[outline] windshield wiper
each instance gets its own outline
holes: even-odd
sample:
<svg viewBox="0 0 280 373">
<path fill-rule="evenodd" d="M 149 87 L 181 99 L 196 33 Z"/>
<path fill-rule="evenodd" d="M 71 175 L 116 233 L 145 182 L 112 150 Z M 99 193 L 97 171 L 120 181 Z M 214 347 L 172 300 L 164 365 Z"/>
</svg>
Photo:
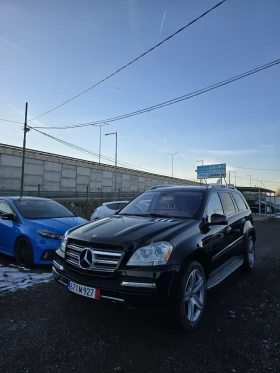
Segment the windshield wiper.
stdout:
<svg viewBox="0 0 280 373">
<path fill-rule="evenodd" d="M 157 213 L 150 213 L 149 216 L 154 217 L 170 218 L 172 218 L 172 216 L 168 215 L 161 214 Z"/>
<path fill-rule="evenodd" d="M 130 216 L 145 217 L 150 216 L 150 214 L 145 214 L 129 213 L 120 213 L 115 215 L 120 216 Z"/>
</svg>

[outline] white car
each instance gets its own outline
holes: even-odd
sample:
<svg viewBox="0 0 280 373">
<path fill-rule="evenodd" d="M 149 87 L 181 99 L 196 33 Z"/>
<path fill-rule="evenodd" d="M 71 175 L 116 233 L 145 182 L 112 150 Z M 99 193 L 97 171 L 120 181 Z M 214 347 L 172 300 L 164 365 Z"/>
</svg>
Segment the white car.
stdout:
<svg viewBox="0 0 280 373">
<path fill-rule="evenodd" d="M 98 219 L 104 218 L 115 214 L 116 212 L 117 211 L 125 206 L 129 201 L 113 201 L 109 202 L 105 202 L 100 206 L 96 208 L 91 216 L 90 220 L 92 221 Z"/>
</svg>

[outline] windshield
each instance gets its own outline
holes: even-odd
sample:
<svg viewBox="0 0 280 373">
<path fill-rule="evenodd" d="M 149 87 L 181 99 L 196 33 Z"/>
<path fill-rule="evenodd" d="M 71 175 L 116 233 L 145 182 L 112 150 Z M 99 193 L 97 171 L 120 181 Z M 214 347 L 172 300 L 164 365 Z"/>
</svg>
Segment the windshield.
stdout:
<svg viewBox="0 0 280 373">
<path fill-rule="evenodd" d="M 149 216 L 184 218 L 193 218 L 200 206 L 203 194 L 201 192 L 185 191 L 180 191 L 176 190 L 170 191 L 162 191 L 154 190 L 156 191 L 143 193 L 121 210 L 120 215 Z"/>
<path fill-rule="evenodd" d="M 27 219 L 45 219 L 58 218 L 75 217 L 75 215 L 69 210 L 63 206 L 56 202 L 52 200 L 28 200 L 22 199 L 14 201 L 15 205 L 23 217 Z"/>
</svg>

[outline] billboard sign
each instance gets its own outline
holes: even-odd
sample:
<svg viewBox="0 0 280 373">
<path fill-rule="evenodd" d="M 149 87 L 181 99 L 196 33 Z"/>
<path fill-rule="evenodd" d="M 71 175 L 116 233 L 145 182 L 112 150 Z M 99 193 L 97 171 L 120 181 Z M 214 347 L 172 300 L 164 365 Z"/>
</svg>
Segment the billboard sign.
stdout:
<svg viewBox="0 0 280 373">
<path fill-rule="evenodd" d="M 216 164 L 214 165 L 208 165 L 198 166 L 197 169 L 197 179 L 219 178 L 225 178 L 226 176 L 226 164 Z"/>
</svg>

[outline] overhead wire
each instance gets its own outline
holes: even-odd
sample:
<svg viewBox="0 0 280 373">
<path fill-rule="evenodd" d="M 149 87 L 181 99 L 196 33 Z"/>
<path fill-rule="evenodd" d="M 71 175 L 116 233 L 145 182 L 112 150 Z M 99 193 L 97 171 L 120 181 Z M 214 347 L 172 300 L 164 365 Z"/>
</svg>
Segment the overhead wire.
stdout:
<svg viewBox="0 0 280 373">
<path fill-rule="evenodd" d="M 76 150 L 90 155 L 96 158 L 99 158 L 99 154 L 98 154 L 87 149 L 81 147 L 72 143 L 66 142 L 66 141 L 53 136 L 45 133 L 44 132 L 30 126 L 29 126 L 31 129 L 35 131 L 64 145 Z M 160 174 L 157 172 L 153 170 L 143 168 L 127 163 L 120 161 L 118 161 L 118 165 L 125 168 L 129 167 L 134 169 L 136 170 L 162 175 L 160 176 L 165 176 L 170 177 L 170 175 L 164 174 Z M 111 162 L 115 162 L 115 159 L 105 156 L 101 156 L 101 158 L 107 161 Z M 193 180 L 191 179 L 187 178 L 189 179 L 187 180 Z"/>
<path fill-rule="evenodd" d="M 37 129 L 30 126 L 30 128 L 43 135 L 54 140 L 63 144 L 64 145 L 76 150 L 90 155 L 96 158 L 100 155 L 87 149 L 81 147 L 72 143 L 66 142 L 66 141 L 45 133 Z M 118 161 L 118 165 L 124 167 L 131 167 L 134 169 L 142 171 L 162 175 L 160 176 L 165 176 L 170 177 L 170 175 L 166 174 L 160 174 L 156 171 L 144 168 L 127 163 L 126 162 Z M 115 163 L 115 159 L 105 156 L 101 156 L 101 158 L 107 161 Z M 278 181 L 260 180 L 263 182 L 279 184 L 280 182 Z M 187 179 L 191 181 L 195 181 L 199 182 L 199 180 L 197 179 L 193 179 L 189 178 Z M 238 179 L 246 179 L 248 178 L 242 177 L 235 177 Z M 257 180 L 259 179 L 253 178 L 250 179 L 253 180 Z M 235 168 L 239 168 L 237 167 L 232 167 Z M 252 169 L 250 168 L 245 168 L 248 169 Z"/>
<path fill-rule="evenodd" d="M 62 103 L 51 109 L 27 121 L 30 122 L 43 116 L 63 106 L 72 101 L 91 90 L 97 86 L 101 84 L 134 63 L 166 42 L 199 20 L 204 17 L 212 11 L 222 5 L 227 0 L 223 0 L 190 22 L 172 34 L 167 37 L 163 40 L 140 55 L 134 59 L 117 70 L 95 84 L 76 95 Z"/>
<path fill-rule="evenodd" d="M 23 122 L 20 122 L 6 119 L 0 118 L 0 121 L 4 121 L 13 123 L 22 124 L 23 126 Z"/>
<path fill-rule="evenodd" d="M 203 94 L 231 83 L 257 73 L 274 66 L 280 63 L 280 58 L 273 61 L 233 77 L 214 84 L 201 89 L 167 101 L 142 109 L 132 112 L 118 116 L 97 121 L 67 126 L 35 126 L 32 128 L 43 129 L 69 129 L 78 128 L 97 125 L 97 124 L 108 123 L 128 118 L 134 116 L 138 115 L 178 103 L 179 102 L 187 100 L 199 95 Z"/>
</svg>

